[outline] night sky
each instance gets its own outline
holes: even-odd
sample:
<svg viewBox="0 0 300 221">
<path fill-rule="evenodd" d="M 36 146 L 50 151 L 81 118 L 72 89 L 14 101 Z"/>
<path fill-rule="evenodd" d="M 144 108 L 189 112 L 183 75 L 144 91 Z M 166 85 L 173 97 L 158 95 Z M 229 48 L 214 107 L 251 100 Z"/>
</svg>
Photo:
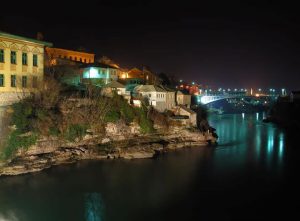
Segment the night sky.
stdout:
<svg viewBox="0 0 300 221">
<path fill-rule="evenodd" d="M 41 11 L 31 8 L 36 5 L 25 2 L 23 7 L 12 10 L 5 10 L 0 15 L 0 30 L 35 38 L 37 31 L 42 32 L 46 40 L 52 42 L 54 46 L 69 49 L 77 49 L 81 47 L 100 56 L 105 55 L 111 58 L 124 67 L 129 67 L 147 65 L 156 73 L 164 72 L 175 75 L 182 79 L 216 87 L 251 87 L 300 89 L 300 64 L 299 60 L 300 44 L 300 21 L 297 6 L 283 1 L 279 3 L 268 1 L 250 4 L 224 1 L 212 1 L 208 4 L 200 1 L 196 4 L 188 1 L 164 3 L 160 1 L 129 1 L 121 3 L 104 1 L 95 3 L 88 1 L 79 3 L 62 3 L 62 1 L 43 1 Z"/>
</svg>

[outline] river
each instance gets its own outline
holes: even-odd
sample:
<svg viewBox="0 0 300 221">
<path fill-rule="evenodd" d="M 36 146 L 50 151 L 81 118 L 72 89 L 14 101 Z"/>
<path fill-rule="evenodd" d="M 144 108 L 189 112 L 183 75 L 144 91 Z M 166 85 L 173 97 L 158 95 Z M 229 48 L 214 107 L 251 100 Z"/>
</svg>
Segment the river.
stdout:
<svg viewBox="0 0 300 221">
<path fill-rule="evenodd" d="M 285 132 L 271 124 L 262 123 L 263 113 L 256 114 L 240 114 L 216 115 L 209 117 L 210 124 L 215 127 L 219 136 L 219 145 L 215 147 L 199 147 L 187 148 L 163 155 L 155 159 L 137 160 L 128 161 L 124 160 L 90 161 L 83 161 L 76 164 L 59 166 L 37 173 L 13 177 L 0 177 L 0 221 L 80 221 L 115 221 L 186 220 L 270 220 L 276 218 L 289 221 L 293 215 L 298 216 L 298 204 L 293 199 L 298 200 L 299 194 L 297 177 L 299 173 L 296 169 L 299 161 L 298 134 Z"/>
</svg>

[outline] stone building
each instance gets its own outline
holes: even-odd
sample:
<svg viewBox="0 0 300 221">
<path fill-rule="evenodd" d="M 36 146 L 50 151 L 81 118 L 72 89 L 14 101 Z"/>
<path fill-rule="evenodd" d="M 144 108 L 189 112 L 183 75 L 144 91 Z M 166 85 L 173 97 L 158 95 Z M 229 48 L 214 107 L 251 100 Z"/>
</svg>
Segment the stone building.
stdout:
<svg viewBox="0 0 300 221">
<path fill-rule="evenodd" d="M 197 113 L 183 105 L 179 105 L 177 106 L 173 109 L 175 116 L 187 116 L 188 118 L 188 122 L 187 120 L 186 124 L 190 124 L 188 125 L 195 127 L 197 126 Z"/>
<path fill-rule="evenodd" d="M 44 74 L 44 50 L 45 46 L 51 47 L 53 45 L 51 43 L 11 34 L 0 32 L 0 105 L 5 105 L 10 104 L 16 101 L 32 92 L 35 92 L 41 82 L 42 82 Z"/>
<path fill-rule="evenodd" d="M 165 110 L 169 110 L 175 106 L 175 92 L 166 90 L 166 89 L 160 86 L 154 85 L 140 85 L 136 87 L 135 88 L 134 90 L 137 97 L 139 94 L 142 98 L 147 100 L 150 106 L 153 106 L 156 110 L 160 112 L 164 112 Z"/>
<path fill-rule="evenodd" d="M 191 95 L 183 91 L 177 91 L 176 94 L 176 101 L 177 105 L 182 105 L 187 107 L 190 108 L 191 104 Z"/>
</svg>

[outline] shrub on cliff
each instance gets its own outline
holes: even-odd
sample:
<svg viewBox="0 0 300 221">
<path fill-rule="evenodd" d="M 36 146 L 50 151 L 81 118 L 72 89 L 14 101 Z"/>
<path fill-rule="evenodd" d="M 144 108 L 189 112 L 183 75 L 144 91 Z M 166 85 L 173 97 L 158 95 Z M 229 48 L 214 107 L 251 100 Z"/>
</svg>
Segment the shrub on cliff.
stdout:
<svg viewBox="0 0 300 221">
<path fill-rule="evenodd" d="M 2 145 L 4 146 L 3 151 L 0 155 L 0 159 L 7 159 L 13 156 L 18 149 L 26 149 L 30 146 L 36 143 L 37 135 L 32 125 L 33 109 L 28 103 L 29 97 L 21 102 L 14 104 L 12 107 L 13 110 L 10 124 L 15 126 L 14 127 Z"/>
<path fill-rule="evenodd" d="M 148 118 L 147 113 L 147 109 L 144 107 L 140 107 L 142 108 L 136 108 L 135 110 L 137 117 L 138 118 L 136 118 L 139 125 L 142 133 L 149 133 L 154 132 L 153 122 Z"/>
</svg>

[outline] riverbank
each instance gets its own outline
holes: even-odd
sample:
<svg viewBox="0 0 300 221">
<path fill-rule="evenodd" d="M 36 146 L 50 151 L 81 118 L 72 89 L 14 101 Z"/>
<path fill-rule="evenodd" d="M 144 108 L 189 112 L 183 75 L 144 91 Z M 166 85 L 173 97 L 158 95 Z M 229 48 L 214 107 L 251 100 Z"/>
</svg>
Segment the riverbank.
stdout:
<svg viewBox="0 0 300 221">
<path fill-rule="evenodd" d="M 299 114 L 300 108 L 300 103 L 299 101 L 291 102 L 281 99 L 274 104 L 270 110 L 266 119 L 264 119 L 264 122 L 270 122 L 276 124 L 281 127 L 284 128 L 295 130 L 299 130 L 300 128 L 300 118 Z"/>
<path fill-rule="evenodd" d="M 210 133 L 201 133 L 197 130 L 191 131 L 187 129 L 179 129 L 174 131 L 173 132 L 164 134 L 154 134 L 145 136 L 141 135 L 128 137 L 123 136 L 107 137 L 100 139 L 97 137 L 86 136 L 80 142 L 66 142 L 53 137 L 54 138 L 46 138 L 38 140 L 37 144 L 24 151 L 19 151 L 14 158 L 6 162 L 2 162 L 2 166 L 0 163 L 0 176 L 9 175 L 17 175 L 41 171 L 55 165 L 74 163 L 80 160 L 99 160 L 122 159 L 127 159 L 125 160 L 152 158 L 159 154 L 165 153 L 186 147 L 199 146 L 205 146 L 211 143 L 216 143 L 216 138 Z"/>
</svg>

